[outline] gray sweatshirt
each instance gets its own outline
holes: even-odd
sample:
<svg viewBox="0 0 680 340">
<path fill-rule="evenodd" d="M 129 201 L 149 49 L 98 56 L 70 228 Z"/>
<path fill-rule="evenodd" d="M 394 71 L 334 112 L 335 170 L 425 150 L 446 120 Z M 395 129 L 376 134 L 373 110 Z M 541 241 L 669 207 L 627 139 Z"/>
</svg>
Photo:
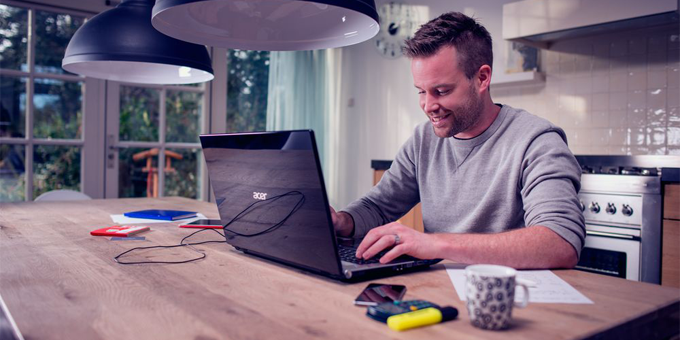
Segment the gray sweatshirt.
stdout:
<svg viewBox="0 0 680 340">
<path fill-rule="evenodd" d="M 577 194 L 580 188 L 580 168 L 575 158 L 568 148 L 564 131 L 545 120 L 522 110 L 503 105 L 497 118 L 485 132 L 473 139 L 440 138 L 435 135 L 429 121 L 417 126 L 413 135 L 400 149 L 389 170 L 385 172 L 380 182 L 363 197 L 352 203 L 345 209 L 355 221 L 355 237 L 363 236 L 372 228 L 396 221 L 418 203 L 422 202 L 422 213 L 425 233 L 496 233 L 531 226 L 540 225 L 551 229 L 571 244 L 579 256 L 585 239 L 584 219 Z"/>
</svg>

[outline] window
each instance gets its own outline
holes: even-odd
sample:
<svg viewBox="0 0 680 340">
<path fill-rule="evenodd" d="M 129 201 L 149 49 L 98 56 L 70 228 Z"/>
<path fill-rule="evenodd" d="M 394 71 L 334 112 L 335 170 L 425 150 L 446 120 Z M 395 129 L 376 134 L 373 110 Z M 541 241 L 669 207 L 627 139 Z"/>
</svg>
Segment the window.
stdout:
<svg viewBox="0 0 680 340">
<path fill-rule="evenodd" d="M 118 150 L 116 173 L 114 164 L 109 174 L 117 179 L 117 188 L 110 186 L 111 192 L 106 195 L 110 197 L 148 197 L 179 196 L 191 198 L 203 198 L 201 159 L 199 134 L 206 130 L 204 109 L 205 85 L 191 86 L 152 86 L 114 83 L 109 86 L 118 91 L 118 95 L 112 98 L 119 98 L 118 109 L 112 110 L 118 113 L 118 119 L 109 129 L 109 135 L 118 137 L 114 148 Z"/>
<path fill-rule="evenodd" d="M 266 127 L 266 119 L 269 71 L 269 51 L 262 51 L 230 50 L 228 54 L 227 97 L 227 132 L 264 131 Z"/>
<path fill-rule="evenodd" d="M 56 189 L 66 189 L 81 190 L 83 174 L 82 167 L 85 140 L 83 132 L 84 95 L 85 83 L 84 78 L 67 72 L 61 68 L 61 61 L 70 38 L 85 21 L 85 16 L 48 11 L 37 8 L 0 5 L 0 201 L 12 201 L 31 200 L 44 192 Z"/>
</svg>

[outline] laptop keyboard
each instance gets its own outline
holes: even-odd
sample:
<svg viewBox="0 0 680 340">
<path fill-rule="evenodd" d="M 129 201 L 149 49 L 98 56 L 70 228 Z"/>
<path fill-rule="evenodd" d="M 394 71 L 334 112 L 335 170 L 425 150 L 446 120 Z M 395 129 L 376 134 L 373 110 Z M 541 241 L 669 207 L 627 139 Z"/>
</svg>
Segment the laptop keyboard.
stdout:
<svg viewBox="0 0 680 340">
<path fill-rule="evenodd" d="M 358 248 L 344 245 L 339 245 L 338 252 L 342 261 L 344 261 L 356 264 L 368 264 L 379 263 L 379 260 L 389 249 L 380 252 L 372 258 L 368 259 L 362 259 L 356 257 L 356 249 Z"/>
</svg>

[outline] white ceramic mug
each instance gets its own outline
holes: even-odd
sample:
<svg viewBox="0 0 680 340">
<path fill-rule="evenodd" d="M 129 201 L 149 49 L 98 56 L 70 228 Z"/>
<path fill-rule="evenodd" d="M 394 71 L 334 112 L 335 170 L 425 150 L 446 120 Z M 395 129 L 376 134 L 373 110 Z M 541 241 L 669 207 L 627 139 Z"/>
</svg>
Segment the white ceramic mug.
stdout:
<svg viewBox="0 0 680 340">
<path fill-rule="evenodd" d="M 491 330 L 500 330 L 508 327 L 511 321 L 512 307 L 525 308 L 528 304 L 529 294 L 528 287 L 525 283 L 516 281 L 517 272 L 514 268 L 496 265 L 472 265 L 465 268 L 467 282 L 466 286 L 467 308 L 472 324 L 479 328 Z M 516 285 L 524 289 L 524 299 L 518 303 L 514 301 Z"/>
</svg>

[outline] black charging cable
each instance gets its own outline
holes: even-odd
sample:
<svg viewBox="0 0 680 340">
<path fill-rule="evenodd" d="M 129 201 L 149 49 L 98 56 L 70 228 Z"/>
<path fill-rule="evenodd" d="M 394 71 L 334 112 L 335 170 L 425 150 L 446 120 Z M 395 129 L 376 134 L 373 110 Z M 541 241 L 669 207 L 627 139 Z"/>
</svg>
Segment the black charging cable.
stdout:
<svg viewBox="0 0 680 340">
<path fill-rule="evenodd" d="M 131 264 L 176 264 L 187 263 L 200 260 L 206 258 L 206 253 L 192 246 L 197 245 L 211 243 L 226 243 L 226 236 L 227 232 L 244 237 L 249 237 L 258 236 L 275 230 L 281 226 L 296 212 L 301 208 L 305 201 L 305 195 L 298 191 L 291 191 L 281 195 L 275 196 L 268 199 L 258 201 L 251 204 L 239 213 L 227 223 L 223 226 L 224 234 L 214 229 L 207 228 L 196 231 L 185 237 L 181 240 L 179 244 L 169 246 L 165 245 L 138 247 L 132 248 L 117 255 L 113 258 L 117 263 L 126 265 Z M 236 232 L 226 228 L 229 226 L 243 217 L 243 216 L 257 205 L 265 202 L 270 203 L 286 196 L 300 196 L 300 198 L 291 211 L 280 221 L 268 228 L 262 231 L 250 234 L 245 234 Z M 186 260 L 174 261 L 129 261 L 131 262 L 122 261 L 120 258 L 129 253 L 140 250 L 157 249 L 167 249 L 181 247 L 186 247 L 201 255 L 198 257 Z M 208 230 L 211 230 L 222 236 L 225 240 L 221 241 L 213 240 L 191 243 L 183 243 L 188 239 L 197 234 Z"/>
</svg>

